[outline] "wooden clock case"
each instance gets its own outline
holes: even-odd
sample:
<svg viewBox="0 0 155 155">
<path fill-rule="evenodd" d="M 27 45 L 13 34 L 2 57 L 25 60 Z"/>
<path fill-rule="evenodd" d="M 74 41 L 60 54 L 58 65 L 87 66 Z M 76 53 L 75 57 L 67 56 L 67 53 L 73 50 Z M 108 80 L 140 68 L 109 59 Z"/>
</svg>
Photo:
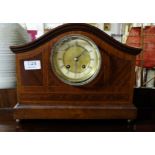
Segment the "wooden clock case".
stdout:
<svg viewBox="0 0 155 155">
<path fill-rule="evenodd" d="M 140 53 L 141 49 L 133 48 L 120 43 L 99 29 L 87 24 L 64 24 L 52 30 L 36 40 L 25 45 L 16 47 L 12 46 L 11 49 L 16 55 L 17 84 L 17 96 L 18 102 L 14 108 L 14 118 L 17 119 L 136 119 L 136 107 L 132 104 L 134 81 L 135 83 L 135 56 Z M 94 41 L 98 47 L 101 53 L 102 63 L 100 71 L 97 77 L 93 81 L 86 85 L 82 86 L 71 86 L 60 81 L 55 75 L 52 69 L 50 59 L 52 47 L 53 47 L 55 43 L 65 36 L 70 34 L 83 35 Z M 29 61 L 32 60 L 39 60 L 41 63 L 41 69 L 31 70 L 25 70 L 24 65 L 24 61 Z"/>
</svg>

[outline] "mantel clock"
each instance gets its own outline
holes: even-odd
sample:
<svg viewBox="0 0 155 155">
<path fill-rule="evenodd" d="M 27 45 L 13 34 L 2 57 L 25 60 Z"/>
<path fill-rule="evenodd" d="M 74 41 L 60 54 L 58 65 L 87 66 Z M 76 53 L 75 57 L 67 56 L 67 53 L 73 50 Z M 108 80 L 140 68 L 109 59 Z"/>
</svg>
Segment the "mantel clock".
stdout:
<svg viewBox="0 0 155 155">
<path fill-rule="evenodd" d="M 140 53 L 141 49 L 133 48 L 120 43 L 102 31 L 88 24 L 64 24 L 52 30 L 36 40 L 25 45 L 16 47 L 11 47 L 11 49 L 16 55 L 17 85 L 17 94 L 18 102 L 14 108 L 14 118 L 17 119 L 132 119 L 136 118 L 136 109 L 132 102 L 134 81 L 135 80 L 134 75 L 135 59 L 136 55 Z"/>
</svg>

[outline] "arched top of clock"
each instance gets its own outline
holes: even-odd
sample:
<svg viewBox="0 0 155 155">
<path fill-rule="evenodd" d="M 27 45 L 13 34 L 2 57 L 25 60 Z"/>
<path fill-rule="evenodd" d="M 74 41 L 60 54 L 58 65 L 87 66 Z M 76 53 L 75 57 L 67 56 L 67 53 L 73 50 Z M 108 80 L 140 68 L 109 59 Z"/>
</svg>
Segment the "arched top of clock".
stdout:
<svg viewBox="0 0 155 155">
<path fill-rule="evenodd" d="M 82 31 L 90 33 L 95 35 L 103 40 L 109 44 L 122 51 L 128 53 L 132 55 L 136 55 L 140 53 L 141 51 L 141 49 L 139 48 L 134 48 L 121 43 L 110 36 L 104 32 L 97 28 L 89 24 L 81 23 L 71 23 L 69 24 L 64 24 L 53 29 L 47 33 L 46 33 L 37 39 L 31 42 L 24 45 L 18 46 L 12 46 L 10 47 L 11 49 L 15 54 L 30 51 L 28 50 L 32 50 L 46 42 L 47 42 L 52 39 L 59 35 L 60 35 L 66 32 L 73 31 Z"/>
</svg>

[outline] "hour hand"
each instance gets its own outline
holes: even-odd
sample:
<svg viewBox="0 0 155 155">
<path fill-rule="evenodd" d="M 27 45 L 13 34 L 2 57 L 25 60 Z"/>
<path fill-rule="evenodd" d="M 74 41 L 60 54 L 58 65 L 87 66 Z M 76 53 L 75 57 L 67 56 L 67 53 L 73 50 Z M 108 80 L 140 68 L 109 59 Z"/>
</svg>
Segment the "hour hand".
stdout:
<svg viewBox="0 0 155 155">
<path fill-rule="evenodd" d="M 75 61 L 75 62 L 74 66 L 75 64 L 74 68 L 75 70 L 74 69 L 75 73 L 75 77 L 76 76 L 77 70 L 77 66 L 78 68 L 77 64 L 78 66 L 77 61 Z"/>
</svg>

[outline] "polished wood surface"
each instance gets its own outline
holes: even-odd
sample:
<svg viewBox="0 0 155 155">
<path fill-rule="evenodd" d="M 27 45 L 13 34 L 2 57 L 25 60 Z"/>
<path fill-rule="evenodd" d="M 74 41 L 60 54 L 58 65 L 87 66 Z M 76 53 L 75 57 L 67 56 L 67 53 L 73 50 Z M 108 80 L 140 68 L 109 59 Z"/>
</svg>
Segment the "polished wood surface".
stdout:
<svg viewBox="0 0 155 155">
<path fill-rule="evenodd" d="M 155 89 L 149 88 L 136 88 L 134 89 L 133 102 L 136 107 L 138 111 L 137 119 L 150 120 L 155 119 Z M 5 118 L 6 114 L 9 116 L 10 119 L 12 116 L 13 107 L 16 105 L 17 97 L 16 90 L 15 88 L 13 89 L 1 89 L 0 92 L 0 103 L 1 105 L 0 110 L 1 114 L 1 118 Z M 3 115 L 4 113 L 4 117 Z M 5 112 L 6 110 L 6 113 Z"/>
<path fill-rule="evenodd" d="M 17 77 L 17 94 L 18 102 L 15 107 L 14 117 L 18 119 L 136 119 L 136 107 L 134 106 L 132 101 L 133 97 L 133 89 L 135 77 L 134 75 L 135 57 L 141 50 L 124 45 L 118 42 L 100 30 L 87 24 L 66 24 L 53 30 L 37 40 L 23 46 L 15 47 L 11 47 L 11 49 L 16 55 Z M 100 50 L 102 59 L 102 65 L 98 76 L 90 83 L 86 85 L 78 87 L 65 84 L 56 77 L 52 69 L 50 59 L 52 47 L 53 47 L 55 43 L 65 36 L 72 34 L 83 35 L 94 41 Z M 42 69 L 38 70 L 24 70 L 24 60 L 40 60 Z"/>
<path fill-rule="evenodd" d="M 27 132 L 32 131 L 30 132 L 36 131 L 34 132 L 41 131 L 39 132 L 46 131 L 53 131 L 57 132 L 62 131 L 66 132 L 83 131 L 89 132 L 90 131 L 115 131 L 120 132 L 118 131 L 126 132 L 130 131 L 141 132 L 155 131 L 155 89 L 147 88 L 135 88 L 134 93 L 134 98 L 133 100 L 138 110 L 138 118 L 129 124 L 126 120 L 119 120 L 121 119 L 115 120 L 61 120 L 24 120 L 17 123 L 13 117 L 13 110 L 12 108 L 8 109 L 0 108 L 0 132 L 21 131 Z M 13 98 L 10 98 L 10 102 L 12 100 L 13 102 Z M 10 103 L 11 105 L 7 105 L 7 107 L 13 105 Z"/>
</svg>

